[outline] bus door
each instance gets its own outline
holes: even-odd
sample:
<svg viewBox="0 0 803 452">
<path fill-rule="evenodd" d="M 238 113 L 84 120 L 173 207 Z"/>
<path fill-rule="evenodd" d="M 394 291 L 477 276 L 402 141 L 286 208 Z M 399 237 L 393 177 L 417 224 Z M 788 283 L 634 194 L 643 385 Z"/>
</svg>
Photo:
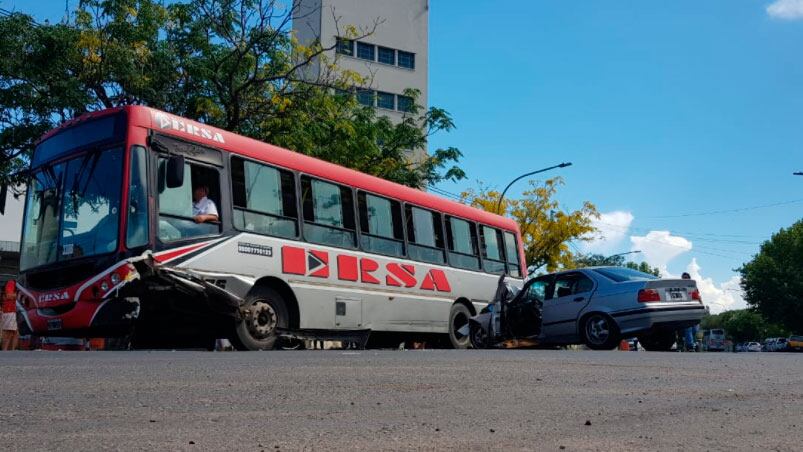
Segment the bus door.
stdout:
<svg viewBox="0 0 803 452">
<path fill-rule="evenodd" d="M 219 151 L 160 136 L 153 140 L 155 149 L 161 151 L 157 157 L 158 216 L 156 236 L 163 245 L 195 238 L 220 234 L 225 212 L 224 205 L 228 198 L 221 188 L 221 170 L 223 166 L 223 159 Z M 181 155 L 185 157 L 183 165 L 183 180 L 180 186 L 168 187 L 167 175 L 170 158 L 176 155 Z M 196 208 L 203 197 L 208 198 L 201 203 L 210 211 L 217 213 L 217 220 L 208 219 L 203 221 L 198 221 L 198 213 Z"/>
</svg>

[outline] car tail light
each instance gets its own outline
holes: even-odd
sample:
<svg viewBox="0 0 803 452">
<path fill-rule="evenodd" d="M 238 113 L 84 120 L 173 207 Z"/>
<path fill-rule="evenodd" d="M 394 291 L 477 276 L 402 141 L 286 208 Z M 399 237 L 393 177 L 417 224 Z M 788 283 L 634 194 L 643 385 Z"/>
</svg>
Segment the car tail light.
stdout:
<svg viewBox="0 0 803 452">
<path fill-rule="evenodd" d="M 653 289 L 641 289 L 638 293 L 638 302 L 644 303 L 645 302 L 656 302 L 661 301 L 660 295 L 658 291 Z"/>
<path fill-rule="evenodd" d="M 701 304 L 702 302 L 701 295 L 698 289 L 694 289 L 690 292 L 690 296 L 692 300 L 695 300 L 700 302 Z"/>
</svg>

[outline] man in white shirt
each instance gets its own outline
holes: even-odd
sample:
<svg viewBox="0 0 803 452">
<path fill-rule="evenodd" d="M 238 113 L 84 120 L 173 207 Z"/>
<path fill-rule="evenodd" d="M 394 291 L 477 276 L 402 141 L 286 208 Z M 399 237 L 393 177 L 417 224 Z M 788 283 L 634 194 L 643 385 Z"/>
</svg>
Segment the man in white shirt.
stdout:
<svg viewBox="0 0 803 452">
<path fill-rule="evenodd" d="M 198 185 L 193 189 L 193 217 L 196 223 L 215 222 L 219 220 L 218 212 L 214 202 L 207 197 L 209 192 L 208 186 Z"/>
</svg>

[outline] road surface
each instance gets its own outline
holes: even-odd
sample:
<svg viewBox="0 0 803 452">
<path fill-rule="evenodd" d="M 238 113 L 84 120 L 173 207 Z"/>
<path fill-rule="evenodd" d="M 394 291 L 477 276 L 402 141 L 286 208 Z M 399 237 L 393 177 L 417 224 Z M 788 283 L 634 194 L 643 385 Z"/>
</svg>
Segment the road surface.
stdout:
<svg viewBox="0 0 803 452">
<path fill-rule="evenodd" d="M 529 450 L 802 450 L 803 440 L 803 355 L 756 353 L 749 354 L 543 351 L 443 351 L 327 351 L 224 353 L 175 351 L 143 352 L 13 352 L 0 355 L 1 401 L 0 418 L 0 450 L 344 450 L 348 449 Z"/>
</svg>

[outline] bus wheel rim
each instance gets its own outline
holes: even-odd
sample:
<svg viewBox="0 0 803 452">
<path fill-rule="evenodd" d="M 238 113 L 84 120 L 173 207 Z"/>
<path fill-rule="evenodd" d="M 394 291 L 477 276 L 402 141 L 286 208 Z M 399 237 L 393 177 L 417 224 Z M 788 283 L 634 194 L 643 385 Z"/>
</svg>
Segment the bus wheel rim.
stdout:
<svg viewBox="0 0 803 452">
<path fill-rule="evenodd" d="M 277 317 L 276 312 L 270 304 L 264 301 L 258 301 L 251 305 L 250 312 L 249 331 L 255 339 L 264 339 L 272 335 L 276 328 L 277 324 Z"/>
</svg>

